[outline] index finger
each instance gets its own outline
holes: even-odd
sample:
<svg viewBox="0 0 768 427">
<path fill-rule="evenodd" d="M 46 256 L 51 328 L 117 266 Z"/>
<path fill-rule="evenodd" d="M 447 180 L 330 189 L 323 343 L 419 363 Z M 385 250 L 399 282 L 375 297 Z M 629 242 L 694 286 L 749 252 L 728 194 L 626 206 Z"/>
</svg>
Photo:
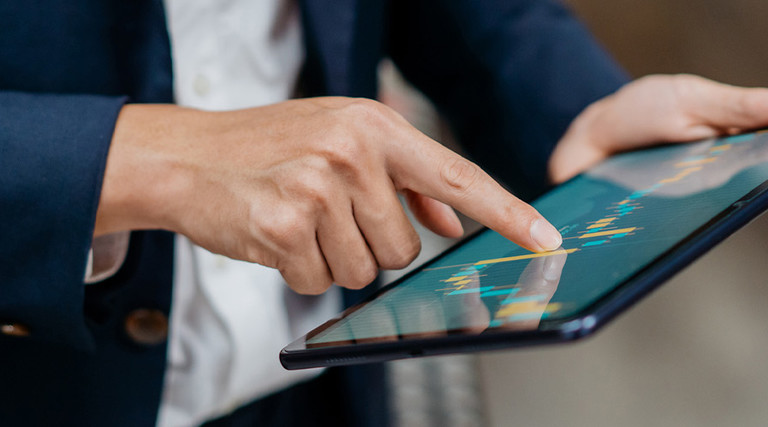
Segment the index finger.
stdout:
<svg viewBox="0 0 768 427">
<path fill-rule="evenodd" d="M 388 145 L 387 157 L 390 174 L 398 188 L 406 188 L 446 203 L 512 241 L 525 248 L 537 252 L 557 249 L 563 243 L 560 233 L 540 214 L 532 207 L 512 195 L 474 163 L 462 157 L 417 131 L 413 130 L 402 142 Z"/>
</svg>

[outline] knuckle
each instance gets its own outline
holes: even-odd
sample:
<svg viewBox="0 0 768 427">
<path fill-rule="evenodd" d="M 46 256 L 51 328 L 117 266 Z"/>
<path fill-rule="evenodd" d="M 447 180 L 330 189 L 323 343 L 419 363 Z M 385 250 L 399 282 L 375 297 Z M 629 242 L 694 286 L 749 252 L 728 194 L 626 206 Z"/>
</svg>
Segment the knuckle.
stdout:
<svg viewBox="0 0 768 427">
<path fill-rule="evenodd" d="M 326 272 L 319 271 L 304 259 L 300 256 L 288 256 L 281 259 L 277 266 L 277 268 L 290 288 L 301 294 L 309 294 L 314 295 L 321 294 L 332 285 L 332 280 Z"/>
<path fill-rule="evenodd" d="M 298 193 L 301 202 L 310 206 L 323 209 L 330 207 L 333 194 L 335 190 L 333 187 L 332 167 L 326 159 L 318 157 L 312 160 L 305 170 L 302 178 L 298 185 Z"/>
<path fill-rule="evenodd" d="M 378 273 L 377 268 L 372 261 L 361 263 L 355 267 L 355 271 L 350 274 L 350 278 L 343 285 L 348 288 L 353 289 L 361 289 L 374 281 Z"/>
<path fill-rule="evenodd" d="M 304 183 L 328 180 L 332 175 L 333 171 L 331 163 L 328 160 L 325 154 L 328 146 L 326 145 L 319 154 L 311 155 L 307 156 L 303 165 L 302 182 Z"/>
<path fill-rule="evenodd" d="M 328 210 L 332 204 L 331 199 L 332 190 L 329 182 L 324 180 L 318 180 L 306 183 L 304 187 L 304 195 L 303 193 L 304 200 L 312 206 L 321 210 Z"/>
<path fill-rule="evenodd" d="M 304 288 L 304 292 L 299 292 L 308 295 L 320 295 L 326 292 L 332 285 L 332 281 L 328 279 L 313 279 L 309 286 Z"/>
<path fill-rule="evenodd" d="M 368 219 L 372 224 L 375 224 L 379 227 L 384 227 L 390 224 L 394 215 L 398 215 L 398 212 L 394 210 L 388 206 L 384 205 L 384 206 L 379 205 L 379 206 L 374 205 L 375 208 L 367 208 L 364 206 L 359 209 Z"/>
<path fill-rule="evenodd" d="M 482 172 L 478 166 L 466 159 L 458 157 L 450 159 L 444 163 L 440 170 L 440 175 L 443 182 L 452 190 L 461 194 L 467 193 L 473 189 L 477 182 L 482 177 Z"/>
<path fill-rule="evenodd" d="M 300 245 L 306 232 L 307 222 L 306 216 L 299 209 L 285 208 L 279 211 L 268 221 L 261 220 L 261 233 L 268 242 L 288 252 Z"/>
<path fill-rule="evenodd" d="M 344 172 L 345 171 L 356 170 L 361 163 L 361 159 L 365 157 L 367 150 L 364 143 L 361 139 L 352 137 L 344 137 L 340 138 L 336 138 L 328 143 L 324 148 L 323 155 L 327 161 L 329 167 L 336 171 Z"/>
<path fill-rule="evenodd" d="M 399 270 L 406 267 L 417 257 L 421 250 L 421 240 L 416 236 L 409 236 L 408 238 L 402 239 L 403 241 L 395 243 L 393 250 L 387 252 L 379 261 L 382 268 Z"/>
<path fill-rule="evenodd" d="M 365 165 L 372 163 L 368 159 L 372 153 L 371 147 L 366 144 L 366 138 L 356 136 L 349 129 L 331 130 L 316 146 L 314 154 L 309 161 L 310 168 L 314 170 L 314 180 L 328 180 L 332 178 L 341 176 L 345 179 L 358 178 L 364 173 Z"/>
<path fill-rule="evenodd" d="M 323 274 L 304 274 L 299 271 L 293 271 L 289 266 L 284 269 L 279 269 L 289 287 L 300 294 L 309 295 L 320 295 L 329 289 L 332 285 L 332 280 Z"/>
<path fill-rule="evenodd" d="M 354 120 L 358 125 L 366 127 L 373 126 L 377 126 L 386 123 L 390 115 L 388 108 L 383 104 L 373 100 L 364 98 L 354 98 L 349 101 L 342 110 L 343 114 L 345 118 Z"/>
<path fill-rule="evenodd" d="M 366 98 L 349 98 L 344 108 L 348 112 L 354 114 L 359 114 L 363 115 L 372 113 L 376 113 L 380 108 L 381 104 L 373 100 Z"/>
</svg>

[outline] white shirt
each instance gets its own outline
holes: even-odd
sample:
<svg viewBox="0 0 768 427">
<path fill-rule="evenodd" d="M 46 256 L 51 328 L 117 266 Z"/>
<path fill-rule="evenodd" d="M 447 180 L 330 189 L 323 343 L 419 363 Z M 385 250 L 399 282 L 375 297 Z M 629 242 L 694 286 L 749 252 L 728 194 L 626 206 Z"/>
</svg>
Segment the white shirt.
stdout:
<svg viewBox="0 0 768 427">
<path fill-rule="evenodd" d="M 276 270 L 215 255 L 193 244 L 181 235 L 176 237 L 174 291 L 167 370 L 158 423 L 162 427 L 191 426 L 225 414 L 244 404 L 297 382 L 318 375 L 319 371 L 286 371 L 279 365 L 278 352 L 284 345 L 337 313 L 340 308 L 340 298 L 337 288 L 320 297 L 299 296 L 289 290 Z M 165 0 L 171 40 L 175 82 L 174 90 L 177 104 L 208 110 L 228 110 L 270 104 L 288 99 L 293 92 L 303 57 L 302 35 L 297 6 L 293 0 Z"/>
</svg>

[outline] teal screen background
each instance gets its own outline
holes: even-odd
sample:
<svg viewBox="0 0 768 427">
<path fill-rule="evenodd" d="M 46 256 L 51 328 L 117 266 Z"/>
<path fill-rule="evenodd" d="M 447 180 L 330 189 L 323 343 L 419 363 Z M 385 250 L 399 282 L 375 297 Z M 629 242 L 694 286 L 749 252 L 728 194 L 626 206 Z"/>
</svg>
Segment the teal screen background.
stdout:
<svg viewBox="0 0 768 427">
<path fill-rule="evenodd" d="M 667 146 L 619 155 L 548 193 L 534 202 L 533 206 L 559 229 L 564 239 L 560 250 L 543 254 L 535 254 L 523 249 L 490 230 L 485 231 L 362 307 L 308 338 L 307 347 L 392 340 L 407 336 L 433 336 L 455 331 L 482 331 L 492 327 L 510 330 L 536 329 L 542 319 L 565 318 L 583 310 L 735 202 L 768 179 L 768 134 L 758 133 L 681 145 Z"/>
</svg>

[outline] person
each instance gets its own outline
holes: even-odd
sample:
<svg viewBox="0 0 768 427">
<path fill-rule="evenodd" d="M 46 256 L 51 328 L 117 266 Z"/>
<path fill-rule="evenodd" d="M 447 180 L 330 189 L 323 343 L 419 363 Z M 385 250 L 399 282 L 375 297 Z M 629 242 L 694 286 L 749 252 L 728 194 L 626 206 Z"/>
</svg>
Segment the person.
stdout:
<svg viewBox="0 0 768 427">
<path fill-rule="evenodd" d="M 688 141 L 768 125 L 767 90 L 736 88 L 692 76 L 651 76 L 631 82 L 560 3 L 551 0 L 469 1 L 301 0 L 297 12 L 286 2 L 264 2 L 272 13 L 254 15 L 245 3 L 76 0 L 44 3 L 0 2 L 0 236 L 1 395 L 0 418 L 4 425 L 192 425 L 242 408 L 210 425 L 380 424 L 380 371 L 332 371 L 311 380 L 258 371 L 274 354 L 262 354 L 248 330 L 290 330 L 291 317 L 326 303 L 275 294 L 246 294 L 271 285 L 259 283 L 221 294 L 211 289 L 226 287 L 226 281 L 209 282 L 204 264 L 221 261 L 214 254 L 275 268 L 294 292 L 320 295 L 334 284 L 357 290 L 373 280 L 379 268 L 402 268 L 416 256 L 420 244 L 395 195 L 403 193 L 418 220 L 440 235 L 461 235 L 454 207 L 530 250 L 539 251 L 559 247 L 559 234 L 525 201 L 614 153 L 666 141 Z M 377 63 L 389 55 L 407 78 L 431 98 L 452 126 L 473 161 L 462 158 L 412 128 L 403 118 L 375 101 Z M 267 76 L 257 87 L 296 87 L 304 98 L 292 100 L 261 98 L 262 107 L 243 108 L 249 101 L 248 68 L 213 67 L 230 85 L 218 92 L 188 72 L 199 56 L 236 61 L 248 44 L 272 60 L 294 58 Z M 175 98 L 188 105 L 184 83 L 199 92 L 225 93 L 227 99 L 193 108 L 171 104 Z M 294 48 L 279 49 L 280 34 L 304 45 L 303 66 L 297 68 Z M 249 323 L 247 304 L 257 304 L 251 314 L 267 313 L 267 322 Z M 267 28 L 268 37 L 251 39 L 253 28 Z M 233 324 L 230 311 L 244 312 Z M 304 35 L 289 30 L 296 21 Z M 204 45 L 216 36 L 220 45 Z"/>
</svg>

